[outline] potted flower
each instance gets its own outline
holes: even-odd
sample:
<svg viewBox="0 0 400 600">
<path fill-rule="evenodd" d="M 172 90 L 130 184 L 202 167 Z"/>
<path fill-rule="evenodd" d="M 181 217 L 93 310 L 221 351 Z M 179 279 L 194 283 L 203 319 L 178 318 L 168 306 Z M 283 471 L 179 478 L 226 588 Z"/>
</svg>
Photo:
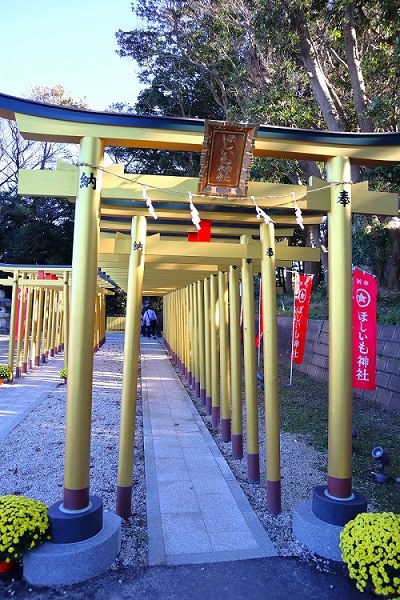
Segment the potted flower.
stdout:
<svg viewBox="0 0 400 600">
<path fill-rule="evenodd" d="M 8 365 L 0 365 L 0 378 L 2 381 L 5 380 L 11 380 L 12 378 L 12 371 L 9 367 Z"/>
<path fill-rule="evenodd" d="M 49 523 L 46 505 L 38 501 L 23 496 L 11 495 L 0 496 L 0 572 L 6 570 L 16 562 L 20 562 L 24 554 L 31 549 L 45 541 L 50 539 L 49 530 Z"/>
<path fill-rule="evenodd" d="M 59 371 L 59 377 L 63 379 L 65 384 L 67 380 L 67 368 L 64 368 Z"/>
<path fill-rule="evenodd" d="M 360 513 L 357 517 L 346 524 L 340 535 L 340 545 L 343 561 L 347 564 L 349 576 L 356 581 L 356 586 L 361 592 L 371 588 L 377 595 L 396 597 L 400 597 L 400 514 L 389 513 Z"/>
</svg>

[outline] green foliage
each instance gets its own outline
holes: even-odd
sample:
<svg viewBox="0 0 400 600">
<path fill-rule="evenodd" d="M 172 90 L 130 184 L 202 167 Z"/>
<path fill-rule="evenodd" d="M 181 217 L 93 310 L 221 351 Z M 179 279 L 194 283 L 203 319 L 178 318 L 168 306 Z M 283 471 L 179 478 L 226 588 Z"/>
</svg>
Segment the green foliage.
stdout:
<svg viewBox="0 0 400 600">
<path fill-rule="evenodd" d="M 363 178 L 369 182 L 369 189 L 373 190 L 397 193 L 400 188 L 400 164 L 391 165 L 363 168 Z"/>
<path fill-rule="evenodd" d="M 374 275 L 378 278 L 378 283 L 384 284 L 385 280 L 384 275 L 384 268 L 387 256 L 391 246 L 390 231 L 387 224 L 383 224 L 374 216 L 363 229 L 358 228 L 353 231 L 353 238 L 352 242 L 353 252 L 353 264 L 370 269 Z"/>
<path fill-rule="evenodd" d="M 293 183 L 294 178 L 300 180 L 304 176 L 304 172 L 298 161 L 291 161 L 287 159 L 270 158 L 258 157 L 254 157 L 250 176 L 252 181 L 265 181 L 281 183 Z"/>
<path fill-rule="evenodd" d="M 170 1 L 150 2 L 146 0 L 138 0 L 134 8 L 135 12 L 145 24 L 143 28 L 125 32 L 120 30 L 116 33 L 120 56 L 132 57 L 140 66 L 140 80 L 151 85 L 153 98 L 158 94 L 158 102 L 165 102 L 167 97 L 177 105 L 190 106 L 201 103 L 202 97 L 208 93 L 216 104 L 225 111 L 233 98 L 224 76 L 228 77 L 236 59 L 218 51 L 220 36 L 226 36 L 226 28 L 223 21 L 214 22 L 210 15 L 201 15 L 190 2 Z"/>
<path fill-rule="evenodd" d="M 118 147 L 107 148 L 107 153 L 114 158 L 115 162 L 123 163 L 125 166 L 125 172 L 130 173 L 139 174 L 143 173 L 148 174 L 189 177 L 197 177 L 200 170 L 200 155 L 195 153 L 163 150 L 148 150 Z"/>
<path fill-rule="evenodd" d="M 400 297 L 398 291 L 382 288 L 378 288 L 377 311 L 377 323 L 384 325 L 396 325 L 400 326 Z M 309 319 L 329 320 L 328 299 L 326 291 L 323 286 L 312 292 L 310 304 L 309 315 Z M 293 293 L 286 293 L 277 295 L 277 315 L 284 317 L 293 317 Z"/>
<path fill-rule="evenodd" d="M 19 197 L 10 193 L 2 193 L 0 197 L 0 260 L 5 263 L 12 264 L 39 264 L 70 265 L 72 261 L 73 227 L 74 207 L 66 200 L 60 199 Z"/>
<path fill-rule="evenodd" d="M 328 307 L 328 299 L 326 289 L 322 286 L 312 292 L 309 310 L 309 318 L 312 319 L 327 320 L 329 316 Z M 293 315 L 293 310 L 294 300 L 293 293 L 285 293 L 287 294 L 277 296 L 277 316 L 292 317 Z"/>
<path fill-rule="evenodd" d="M 175 176 L 197 177 L 200 170 L 200 157 L 199 153 L 159 150 L 144 149 L 121 147 L 106 147 L 107 154 L 113 157 L 114 161 L 124 164 L 125 172 L 141 174 L 139 173 Z M 153 88 L 143 91 L 139 96 L 137 104 L 133 107 L 122 104 L 116 104 L 109 107 L 115 112 L 124 112 L 138 114 L 162 114 L 170 116 L 183 116 L 182 113 L 186 113 L 189 109 L 186 104 L 171 106 L 162 105 L 162 111 L 159 106 L 153 103 L 153 95 L 154 89 Z"/>
<path fill-rule="evenodd" d="M 342 0 L 292 0 L 288 3 L 277 0 L 186 0 L 138 0 L 132 7 L 142 25 L 135 30 L 116 33 L 121 55 L 130 57 L 138 63 L 141 81 L 150 86 L 140 94 L 135 110 L 147 114 L 176 115 L 255 122 L 280 126 L 323 129 L 327 127 L 339 131 L 399 131 L 398 83 L 400 76 L 400 17 L 396 0 L 368 0 L 360 4 Z M 130 172 L 197 175 L 199 170 L 197 157 L 190 156 L 188 161 L 177 153 L 114 149 L 114 157 L 126 164 Z M 356 232 L 354 264 L 366 265 L 365 258 L 380 271 L 374 271 L 381 283 L 394 288 L 399 285 L 394 270 L 398 260 L 383 262 L 388 253 L 384 228 L 377 227 L 363 239 L 363 232 Z M 306 182 L 310 174 L 316 174 L 315 165 L 306 162 L 256 157 L 250 176 L 256 181 Z M 361 178 L 371 180 L 371 189 L 398 191 L 400 184 L 400 168 L 395 167 L 361 167 Z M 328 241 L 325 235 L 323 242 L 327 248 Z"/>
<path fill-rule="evenodd" d="M 126 293 L 119 288 L 113 290 L 113 295 L 105 295 L 106 301 L 106 311 L 107 315 L 116 314 L 126 314 Z"/>
<path fill-rule="evenodd" d="M 397 84 L 400 68 L 399 18 L 395 0 L 369 0 L 361 5 L 340 1 L 326 3 L 319 0 L 298 0 L 288 3 L 272 0 L 236 1 L 224 0 L 154 1 L 138 0 L 132 8 L 144 25 L 132 31 L 116 33 L 121 56 L 129 56 L 138 62 L 141 80 L 153 87 L 152 100 L 156 91 L 169 99 L 180 99 L 194 89 L 207 91 L 229 119 L 244 118 L 279 125 L 324 128 L 320 99 L 315 96 L 315 77 L 305 61 L 307 43 L 311 44 L 317 57 L 326 92 L 330 97 L 344 129 L 355 131 L 360 125 L 365 127 L 369 118 L 373 126 L 394 131 L 398 122 Z M 355 52 L 346 45 L 349 41 L 348 27 L 352 28 L 356 50 L 360 59 L 357 72 L 349 70 L 349 62 Z M 357 85 L 365 86 L 363 106 L 356 106 L 354 90 Z"/>
<path fill-rule="evenodd" d="M 163 114 L 170 114 L 170 105 L 191 105 L 205 95 L 211 112 L 210 100 L 222 110 L 224 118 L 256 120 L 267 124 L 317 128 L 324 128 L 322 105 L 323 99 L 315 94 L 315 77 L 306 61 L 306 48 L 309 43 L 316 55 L 325 99 L 330 99 L 338 116 L 338 128 L 355 131 L 360 127 L 376 127 L 389 131 L 398 127 L 397 83 L 400 71 L 399 15 L 395 0 L 368 0 L 362 6 L 345 1 L 327 2 L 312 0 L 283 3 L 278 0 L 237 1 L 233 4 L 230 0 L 149 1 L 138 0 L 132 8 L 144 25 L 132 31 L 116 33 L 121 55 L 133 58 L 139 65 L 141 79 L 152 87 L 143 93 L 148 109 L 155 106 Z M 355 52 L 360 61 L 352 73 L 348 65 Z M 355 96 L 365 86 L 361 105 L 356 105 Z M 354 38 L 354 49 L 345 44 L 350 41 L 349 26 Z"/>
<path fill-rule="evenodd" d="M 179 116 L 187 118 L 221 118 L 223 114 L 220 107 L 216 103 L 211 94 L 204 86 L 201 80 L 189 68 L 185 73 L 181 67 L 180 74 L 173 66 L 164 69 L 152 79 L 150 86 L 139 93 L 135 109 L 136 114 L 143 114 L 173 116 Z"/>
<path fill-rule="evenodd" d="M 143 307 L 147 308 L 150 304 L 156 313 L 157 315 L 161 315 L 162 314 L 163 304 L 163 300 L 161 296 L 154 296 L 152 297 L 147 297 L 143 298 Z"/>
<path fill-rule="evenodd" d="M 153 308 L 157 315 L 162 315 L 163 305 L 163 300 L 161 296 L 157 296 L 152 298 L 152 302 Z"/>
<path fill-rule="evenodd" d="M 400 325 L 400 296 L 398 291 L 384 288 L 378 288 L 377 313 L 377 322 L 381 324 L 390 325 Z"/>
</svg>

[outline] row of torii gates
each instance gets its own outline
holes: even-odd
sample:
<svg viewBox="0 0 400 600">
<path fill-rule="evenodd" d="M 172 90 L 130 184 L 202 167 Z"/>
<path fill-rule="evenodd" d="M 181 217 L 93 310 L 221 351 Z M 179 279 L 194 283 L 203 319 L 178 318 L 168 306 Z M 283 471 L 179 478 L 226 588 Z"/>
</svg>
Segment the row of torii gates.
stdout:
<svg viewBox="0 0 400 600">
<path fill-rule="evenodd" d="M 257 393 L 254 320 L 253 274 L 261 272 L 264 340 L 264 378 L 267 456 L 267 510 L 279 513 L 281 504 L 279 429 L 279 405 L 275 267 L 291 265 L 293 260 L 320 260 L 317 249 L 291 247 L 275 239 L 291 236 L 301 210 L 304 224 L 318 224 L 327 214 L 329 238 L 329 417 L 327 498 L 344 506 L 353 501 L 351 462 L 352 452 L 351 321 L 352 268 L 351 213 L 397 216 L 399 195 L 369 191 L 367 182 L 351 184 L 351 164 L 392 164 L 400 161 L 400 133 L 355 134 L 261 126 L 253 129 L 251 153 L 258 156 L 326 162 L 327 181 L 313 179 L 308 186 L 243 181 L 243 169 L 239 171 L 237 190 L 231 196 L 214 181 L 230 168 L 226 158 L 234 128 L 232 124 L 214 123 L 215 140 L 206 147 L 212 136 L 204 120 L 92 112 L 45 105 L 0 94 L 0 117 L 16 120 L 20 134 L 30 140 L 79 144 L 80 152 L 78 165 L 59 163 L 54 171 L 19 171 L 19 195 L 65 197 L 76 203 L 72 270 L 64 300 L 68 297 L 68 324 L 63 342 L 67 342 L 68 378 L 64 484 L 64 496 L 52 512 L 53 530 L 59 528 L 59 541 L 64 541 L 63 532 L 76 519 L 87 516 L 86 538 L 98 532 L 101 503 L 95 501 L 89 490 L 93 352 L 93 343 L 101 345 L 104 335 L 98 335 L 98 294 L 106 293 L 98 278 L 99 269 L 127 293 L 127 302 L 116 514 L 126 518 L 131 512 L 133 452 L 142 296 L 163 296 L 164 339 L 170 352 L 208 408 L 226 441 L 231 435 L 235 456 L 240 457 L 242 450 L 240 372 L 239 279 L 243 290 L 243 332 L 248 468 L 249 481 L 258 481 Z M 203 153 L 201 178 L 125 174 L 121 164 L 104 167 L 105 147 L 114 146 Z M 209 235 L 206 241 L 198 227 L 198 218 L 208 223 Z M 242 158 L 248 171 L 251 161 L 247 145 Z M 220 158 L 216 166 L 211 162 L 212 143 Z M 252 127 L 240 124 L 239 132 L 248 132 Z M 42 285 L 34 274 L 29 285 Z"/>
<path fill-rule="evenodd" d="M 8 278 L 0 280 L 2 286 L 11 288 L 10 332 L 8 354 L 8 366 L 17 379 L 64 351 L 64 367 L 67 368 L 70 294 L 71 276 L 71 266 L 40 265 L 16 265 L 0 263 L 0 270 L 9 274 Z M 104 342 L 106 334 L 106 307 L 105 296 L 110 293 L 110 280 L 99 273 L 95 306 L 95 325 L 93 343 L 96 352 Z"/>
</svg>

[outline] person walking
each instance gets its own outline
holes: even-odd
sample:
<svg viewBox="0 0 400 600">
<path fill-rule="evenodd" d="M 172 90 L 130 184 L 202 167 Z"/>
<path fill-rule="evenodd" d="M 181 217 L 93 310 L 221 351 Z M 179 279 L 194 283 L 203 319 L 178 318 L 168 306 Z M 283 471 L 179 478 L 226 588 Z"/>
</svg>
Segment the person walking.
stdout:
<svg viewBox="0 0 400 600">
<path fill-rule="evenodd" d="M 152 337 L 156 340 L 156 326 L 158 322 L 157 316 L 150 304 L 143 316 L 144 321 L 146 326 L 146 334 L 148 338 Z"/>
<path fill-rule="evenodd" d="M 141 324 L 140 335 L 142 336 L 146 335 L 146 326 L 144 314 L 144 313 L 143 309 L 140 318 L 140 326 Z"/>
</svg>

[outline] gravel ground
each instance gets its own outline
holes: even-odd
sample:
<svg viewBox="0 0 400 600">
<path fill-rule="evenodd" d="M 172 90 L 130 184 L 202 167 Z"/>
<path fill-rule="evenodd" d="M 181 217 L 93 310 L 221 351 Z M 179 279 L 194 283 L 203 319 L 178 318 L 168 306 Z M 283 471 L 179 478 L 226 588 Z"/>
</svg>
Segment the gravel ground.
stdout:
<svg viewBox="0 0 400 600">
<path fill-rule="evenodd" d="M 20 494 L 34 498 L 50 505 L 62 499 L 64 456 L 64 425 L 66 394 L 66 386 L 60 385 L 4 439 L 0 441 L 0 494 Z M 181 381 L 196 405 L 203 419 L 274 544 L 279 555 L 297 557 L 305 561 L 313 561 L 320 570 L 329 571 L 329 561 L 318 558 L 296 541 L 292 534 L 292 509 L 295 503 L 310 499 L 313 487 L 325 481 L 319 467 L 327 458 L 317 452 L 303 439 L 285 432 L 281 436 L 282 488 L 282 512 L 278 515 L 271 515 L 266 512 L 265 486 L 265 447 L 263 431 L 260 427 L 260 456 L 261 484 L 248 484 L 246 480 L 247 463 L 246 456 L 241 460 L 233 460 L 230 445 L 221 442 L 217 431 L 212 429 L 211 418 L 206 416 L 204 409 L 195 398 L 186 381 Z M 114 335 L 108 337 L 107 342 L 95 356 L 93 404 L 90 491 L 103 499 L 105 510 L 114 512 L 117 482 L 119 425 L 122 376 L 122 336 Z M 128 567 L 140 568 L 145 567 L 147 559 L 147 531 L 145 473 L 143 442 L 141 394 L 139 386 L 138 393 L 134 469 L 132 515 L 122 526 L 122 550 L 112 569 L 116 570 Z M 7 592 L 7 598 L 15 592 L 15 582 L 0 580 L 0 589 Z M 260 404 L 260 423 L 264 423 L 263 410 Z"/>
<path fill-rule="evenodd" d="M 266 510 L 266 456 L 265 452 L 264 407 L 263 402 L 259 402 L 260 484 L 249 484 L 247 480 L 247 460 L 245 439 L 246 435 L 245 413 L 243 417 L 244 455 L 242 460 L 232 458 L 231 443 L 222 442 L 219 432 L 212 427 L 212 417 L 206 415 L 205 408 L 195 396 L 185 380 L 181 376 L 182 383 L 195 405 L 199 413 L 257 515 L 267 532 L 276 549 L 279 556 L 294 556 L 307 561 L 312 560 L 323 566 L 324 561 L 316 556 L 296 540 L 292 533 L 292 510 L 296 503 L 311 500 L 313 487 L 324 483 L 324 475 L 321 470 L 322 465 L 327 459 L 325 455 L 317 452 L 307 443 L 306 436 L 300 436 L 281 431 L 281 465 L 282 509 L 279 515 L 270 514 Z M 330 561 L 325 561 L 327 566 Z"/>
</svg>

